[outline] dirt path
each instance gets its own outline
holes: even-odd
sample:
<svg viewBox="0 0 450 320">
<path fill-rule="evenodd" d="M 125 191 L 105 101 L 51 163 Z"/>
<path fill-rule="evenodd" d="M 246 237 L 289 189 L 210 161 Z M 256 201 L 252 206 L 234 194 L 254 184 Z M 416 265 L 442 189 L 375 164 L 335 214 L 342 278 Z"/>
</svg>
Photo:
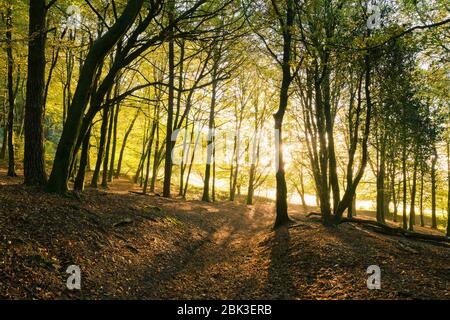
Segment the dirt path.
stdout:
<svg viewBox="0 0 450 320">
<path fill-rule="evenodd" d="M 368 299 L 431 298 L 450 299 L 450 249 L 408 239 L 377 234 L 348 223 L 329 229 L 318 222 L 307 218 L 299 206 L 290 206 L 290 214 L 298 223 L 297 227 L 271 230 L 274 217 L 273 205 L 261 203 L 252 207 L 230 202 L 208 203 L 178 199 L 167 199 L 153 195 L 139 195 L 127 191 L 132 187 L 129 182 L 119 180 L 108 190 L 88 190 L 81 196 L 61 196 L 44 193 L 37 189 L 24 187 L 17 178 L 7 179 L 0 176 L 0 298 L 15 299 L 220 299 Z M 66 267 L 73 264 L 81 266 L 83 283 L 81 291 L 68 291 L 65 285 L 67 277 Z M 368 290 L 366 285 L 368 265 L 378 264 L 382 271 L 382 290 Z"/>
<path fill-rule="evenodd" d="M 236 299 L 244 297 L 250 297 L 264 281 L 264 272 L 255 259 L 259 243 L 270 228 L 272 215 L 266 206 L 250 207 L 245 207 L 229 203 L 214 206 L 202 204 L 208 212 L 204 223 L 210 223 L 213 229 L 207 236 L 184 260 L 179 269 L 171 273 L 169 277 L 160 282 L 159 286 L 158 295 L 150 295 L 151 298 L 172 299 Z M 154 288 L 154 282 L 149 288 Z"/>
</svg>

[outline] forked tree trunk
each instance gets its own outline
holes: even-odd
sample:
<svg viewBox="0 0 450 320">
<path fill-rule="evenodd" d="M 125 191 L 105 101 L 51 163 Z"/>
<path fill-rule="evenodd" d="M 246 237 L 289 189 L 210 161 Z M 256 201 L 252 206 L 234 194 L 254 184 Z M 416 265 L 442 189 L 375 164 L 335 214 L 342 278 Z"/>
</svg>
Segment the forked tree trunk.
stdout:
<svg viewBox="0 0 450 320">
<path fill-rule="evenodd" d="M 69 169 L 71 163 L 76 142 L 77 142 L 83 118 L 91 91 L 96 72 L 98 68 L 108 53 L 122 37 L 133 24 L 143 5 L 144 0 L 128 0 L 128 1 L 122 13 L 113 26 L 94 42 L 85 59 L 81 69 L 78 84 L 74 94 L 72 102 L 69 108 L 66 120 L 57 149 L 51 174 L 47 186 L 47 190 L 51 192 L 65 192 L 67 188 Z"/>
</svg>

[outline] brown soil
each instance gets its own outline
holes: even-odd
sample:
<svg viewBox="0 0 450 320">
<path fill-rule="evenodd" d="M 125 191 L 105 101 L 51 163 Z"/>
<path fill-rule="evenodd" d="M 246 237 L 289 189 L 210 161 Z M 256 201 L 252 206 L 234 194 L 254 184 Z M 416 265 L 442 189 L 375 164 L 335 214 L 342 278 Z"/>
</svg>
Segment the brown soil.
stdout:
<svg viewBox="0 0 450 320">
<path fill-rule="evenodd" d="M 20 178 L 5 178 L 4 172 L 0 170 L 0 298 L 15 299 L 296 299 L 380 299 L 431 298 L 450 299 L 450 249 L 415 240 L 378 234 L 349 223 L 330 229 L 307 217 L 299 206 L 291 206 L 290 213 L 297 222 L 297 226 L 271 231 L 271 225 L 274 219 L 273 205 L 268 204 L 249 206 L 228 202 L 214 204 L 176 199 L 166 199 L 153 195 L 140 195 L 128 192 L 133 186 L 125 180 L 117 180 L 109 190 L 88 190 L 82 195 L 58 196 L 20 185 Z M 79 265 L 82 273 L 82 289 L 71 291 L 66 288 L 66 267 L 73 264 Z M 382 269 L 382 290 L 368 290 L 366 268 L 374 263 Z"/>
</svg>

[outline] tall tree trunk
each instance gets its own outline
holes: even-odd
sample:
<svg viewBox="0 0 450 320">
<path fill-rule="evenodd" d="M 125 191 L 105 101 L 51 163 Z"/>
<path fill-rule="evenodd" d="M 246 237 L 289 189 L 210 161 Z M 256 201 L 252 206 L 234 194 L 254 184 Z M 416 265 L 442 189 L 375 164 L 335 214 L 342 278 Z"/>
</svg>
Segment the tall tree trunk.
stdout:
<svg viewBox="0 0 450 320">
<path fill-rule="evenodd" d="M 117 104 L 115 113 L 114 118 L 113 128 L 112 145 L 111 158 L 110 165 L 108 173 L 108 182 L 112 182 L 114 174 L 115 157 L 117 145 L 117 130 L 119 111 L 119 104 Z"/>
<path fill-rule="evenodd" d="M 406 151 L 406 146 L 405 142 L 403 142 L 402 153 L 402 169 L 403 179 L 402 183 L 403 185 L 403 189 L 402 206 L 403 204 L 402 213 L 402 219 L 403 223 L 402 227 L 406 230 L 408 226 L 407 223 L 407 207 L 406 209 L 407 201 L 407 184 L 406 163 L 406 156 L 407 158 Z"/>
<path fill-rule="evenodd" d="M 160 118 L 159 111 L 156 115 L 156 137 L 153 162 L 152 172 L 152 176 L 150 184 L 150 192 L 155 192 L 155 187 L 157 176 L 159 165 L 159 157 L 162 152 L 160 152 L 159 123 L 159 116 Z"/>
<path fill-rule="evenodd" d="M 146 174 L 143 187 L 143 194 L 146 194 L 147 192 L 148 185 L 150 172 L 151 152 L 155 135 L 156 127 L 156 118 L 155 116 L 158 111 L 157 112 L 155 107 L 155 111 L 152 123 L 150 135 L 150 140 L 148 146 L 148 150 L 146 166 Z"/>
<path fill-rule="evenodd" d="M 237 179 L 239 172 L 239 164 L 241 136 L 240 135 L 240 124 L 239 127 L 237 131 L 237 136 L 235 137 L 234 152 L 235 153 L 234 157 L 234 161 L 235 165 L 233 170 L 231 172 L 231 184 L 230 197 L 230 201 L 234 201 L 235 199 L 236 190 L 237 184 Z"/>
<path fill-rule="evenodd" d="M 119 155 L 118 163 L 117 168 L 115 175 L 115 178 L 119 178 L 121 171 L 122 163 L 125 149 L 128 138 L 132 130 L 137 118 L 139 114 L 139 110 L 138 110 L 135 115 L 129 126 L 126 131 L 124 136 L 123 139 Z"/>
<path fill-rule="evenodd" d="M 5 111 L 5 115 L 4 125 L 3 136 L 2 147 L 0 151 L 0 159 L 5 159 L 6 155 L 8 140 L 8 127 L 7 112 Z M 5 110 L 6 110 L 7 109 L 5 105 Z"/>
<path fill-rule="evenodd" d="M 102 178 L 102 182 L 101 184 L 102 188 L 107 188 L 108 186 L 108 170 L 109 160 L 111 145 L 112 135 L 113 131 L 115 110 L 114 105 L 109 108 L 111 109 L 109 117 L 109 121 L 107 138 L 106 143 L 105 152 L 103 164 Z"/>
<path fill-rule="evenodd" d="M 216 153 L 215 142 L 215 138 L 213 135 L 213 140 L 212 145 L 213 143 L 212 158 L 212 162 L 213 160 L 212 167 L 212 172 L 213 170 L 212 177 L 212 196 L 211 198 L 212 202 L 215 202 L 216 200 L 215 184 L 216 180 Z"/>
<path fill-rule="evenodd" d="M 202 126 L 195 140 L 192 152 L 191 158 L 189 162 L 188 170 L 185 184 L 183 192 L 183 198 L 186 198 L 186 194 L 188 189 L 189 184 L 189 180 L 192 168 L 195 158 L 196 150 L 200 140 L 201 136 L 201 132 L 203 128 L 203 126 Z"/>
<path fill-rule="evenodd" d="M 330 73 L 327 65 L 326 68 L 325 74 L 322 82 L 323 100 L 326 130 L 327 144 L 328 151 L 329 171 L 329 179 L 333 197 L 333 212 L 336 218 L 340 218 L 343 213 L 343 211 L 339 213 L 340 193 L 339 182 L 337 172 L 337 163 L 336 159 L 334 137 L 333 130 L 333 126 L 334 120 L 331 114 L 330 87 Z M 328 54 L 324 60 L 328 61 Z M 348 202 L 348 206 L 352 203 Z"/>
<path fill-rule="evenodd" d="M 398 209 L 398 194 L 395 187 L 396 167 L 395 163 L 396 161 L 395 157 L 391 160 L 393 161 L 391 175 L 390 181 L 390 185 L 393 202 L 394 209 L 393 216 L 393 221 L 396 222 L 397 222 Z"/>
<path fill-rule="evenodd" d="M 147 152 L 150 150 L 146 147 L 149 141 L 147 125 L 147 119 L 145 119 L 144 125 L 142 146 L 142 150 L 140 159 L 136 173 L 134 177 L 134 183 L 138 183 L 138 181 L 141 187 L 142 185 L 142 177 L 143 169 L 145 162 L 146 157 L 147 159 Z"/>
<path fill-rule="evenodd" d="M 105 147 L 107 135 L 108 122 L 109 118 L 109 108 L 105 108 L 102 117 L 101 130 L 100 140 L 98 148 L 97 157 L 96 163 L 91 182 L 91 187 L 96 188 L 98 187 L 98 180 L 100 172 L 104 157 Z"/>
<path fill-rule="evenodd" d="M 164 173 L 163 196 L 166 197 L 171 197 L 171 186 L 172 164 L 172 144 L 173 146 L 172 137 L 173 124 L 174 102 L 174 91 L 175 69 L 174 34 L 174 29 L 173 25 L 174 21 L 175 0 L 169 0 L 168 19 L 172 27 L 169 28 L 169 33 L 168 37 L 169 47 L 168 57 L 169 63 L 168 86 L 168 96 L 167 119 L 166 138 L 165 142 L 166 148 L 165 158 Z"/>
<path fill-rule="evenodd" d="M 347 212 L 348 218 L 351 218 L 357 215 L 356 208 L 356 192 L 353 197 L 351 207 L 350 205 Z"/>
<path fill-rule="evenodd" d="M 283 47 L 282 70 L 282 79 L 279 97 L 279 106 L 277 111 L 274 115 L 275 143 L 276 148 L 275 152 L 276 174 L 276 217 L 274 225 L 274 228 L 287 224 L 290 220 L 288 215 L 287 196 L 287 188 L 286 184 L 284 164 L 282 147 L 283 143 L 282 129 L 283 125 L 283 119 L 287 108 L 289 95 L 289 87 L 292 80 L 290 67 L 291 59 L 292 39 L 291 28 L 294 23 L 295 12 L 294 11 L 294 4 L 293 0 L 287 0 L 286 13 L 286 19 L 285 26 L 281 26 L 283 29 Z"/>
<path fill-rule="evenodd" d="M 438 160 L 436 148 L 435 147 L 433 153 L 432 157 L 431 176 L 431 192 L 432 220 L 431 218 L 432 226 L 433 229 L 437 229 L 436 207 L 436 168 L 437 160 Z"/>
<path fill-rule="evenodd" d="M 209 188 L 209 184 L 211 172 L 211 165 L 212 161 L 214 144 L 213 145 L 214 127 L 214 121 L 216 101 L 217 82 L 216 78 L 216 74 L 218 66 L 217 67 L 218 62 L 215 59 L 212 74 L 212 88 L 210 108 L 208 124 L 207 150 L 207 159 L 205 169 L 204 186 L 203 188 L 202 201 L 210 202 Z"/>
<path fill-rule="evenodd" d="M 410 209 L 409 230 L 412 231 L 414 230 L 415 220 L 415 201 L 417 185 L 417 174 L 418 160 L 415 156 L 413 170 L 412 185 L 411 190 Z"/>
<path fill-rule="evenodd" d="M 448 194 L 447 203 L 447 226 L 446 233 L 447 237 L 450 237 L 450 136 L 449 138 L 450 131 L 449 133 L 450 128 L 450 124 L 449 123 L 447 130 L 447 169 L 448 185 L 447 196 Z"/>
<path fill-rule="evenodd" d="M 253 163 L 252 162 L 249 173 L 249 178 L 248 187 L 246 204 L 248 205 L 252 205 L 253 204 L 254 188 L 255 173 L 256 169 L 256 165 Z"/>
<path fill-rule="evenodd" d="M 424 219 L 424 210 L 423 206 L 424 190 L 424 172 L 423 163 L 421 164 L 420 177 L 421 181 L 420 182 L 420 200 L 419 198 L 420 204 L 420 219 L 421 227 L 423 227 L 425 226 Z"/>
<path fill-rule="evenodd" d="M 377 177 L 376 181 L 377 183 L 377 201 L 376 216 L 377 222 L 384 223 L 385 221 L 384 217 L 385 203 L 385 175 L 386 171 L 385 166 L 385 139 L 384 134 L 380 141 L 381 145 L 379 151 L 377 151 L 379 158 L 379 165 Z"/>
<path fill-rule="evenodd" d="M 78 191 L 82 191 L 84 190 L 85 182 L 85 178 L 86 168 L 88 165 L 90 142 L 90 140 L 92 124 L 89 128 L 87 133 L 84 138 L 82 148 L 80 159 L 80 163 L 77 175 L 75 179 L 74 186 L 74 190 Z"/>
<path fill-rule="evenodd" d="M 188 134 L 187 136 L 188 128 L 188 124 L 186 120 L 183 142 L 182 157 L 180 167 L 180 173 L 179 192 L 179 196 L 182 197 L 184 188 L 184 176 L 187 165 L 186 163 L 188 159 L 190 150 L 190 145 L 193 139 L 194 133 L 195 125 L 193 122 L 191 132 L 189 137 L 189 145 L 188 142 Z"/>
<path fill-rule="evenodd" d="M 7 8 L 6 21 L 6 40 L 7 62 L 7 71 L 8 103 L 7 137 L 8 139 L 8 171 L 7 175 L 12 177 L 16 176 L 15 168 L 14 131 L 13 129 L 14 125 L 14 114 L 15 96 L 13 86 L 13 73 L 14 63 L 12 49 L 12 3 L 8 2 Z"/>
</svg>

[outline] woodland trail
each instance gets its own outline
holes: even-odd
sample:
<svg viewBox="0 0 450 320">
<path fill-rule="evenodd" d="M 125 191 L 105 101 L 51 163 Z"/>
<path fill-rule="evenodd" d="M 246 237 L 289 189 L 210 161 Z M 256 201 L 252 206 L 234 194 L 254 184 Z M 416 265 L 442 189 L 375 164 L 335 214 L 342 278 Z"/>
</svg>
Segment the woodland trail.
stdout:
<svg viewBox="0 0 450 320">
<path fill-rule="evenodd" d="M 153 195 L 141 195 L 127 191 L 134 187 L 124 179 L 116 180 L 108 190 L 89 190 L 75 197 L 50 194 L 20 185 L 20 178 L 4 178 L 0 176 L 0 298 L 31 299 L 292 299 L 378 299 L 431 298 L 450 299 L 450 249 L 404 238 L 378 234 L 349 223 L 330 228 L 311 218 L 307 218 L 300 206 L 290 205 L 290 216 L 296 220 L 297 226 L 290 228 L 271 229 L 274 217 L 273 204 L 260 201 L 253 207 L 227 201 L 212 203 L 174 198 L 168 199 Z M 79 265 L 82 271 L 82 291 L 69 291 L 65 285 L 67 278 L 66 267 L 73 264 Z M 382 271 L 382 290 L 369 290 L 366 285 L 368 265 L 378 264 Z"/>
<path fill-rule="evenodd" d="M 154 299 L 320 299 L 385 298 L 389 299 L 412 298 L 450 297 L 449 249 L 438 248 L 419 242 L 377 234 L 349 224 L 329 229 L 305 217 L 305 212 L 301 206 L 291 205 L 289 214 L 296 222 L 295 227 L 271 230 L 274 214 L 272 204 L 260 204 L 252 206 L 244 206 L 228 202 L 213 204 L 191 201 L 189 210 L 204 212 L 200 222 L 211 231 L 181 258 L 175 269 L 171 264 L 166 272 L 160 273 L 143 288 L 142 297 Z M 383 290 L 369 290 L 366 286 L 366 268 L 372 264 L 379 264 L 384 272 Z M 422 262 L 411 267 L 411 256 Z M 179 212 L 180 205 L 169 206 Z M 420 268 L 427 264 L 426 273 Z"/>
<path fill-rule="evenodd" d="M 158 294 L 151 298 L 172 299 L 238 299 L 244 297 L 251 298 L 264 281 L 264 271 L 257 258 L 259 243 L 271 227 L 272 214 L 267 206 L 247 207 L 242 211 L 242 206 L 227 203 L 214 206 L 207 206 L 206 210 L 207 220 L 212 224 L 212 230 L 195 248 L 184 257 L 182 257 L 183 261 L 176 270 L 170 270 L 169 275 L 159 286 Z M 151 288 L 155 288 L 152 282 Z M 256 294 L 253 298 L 257 298 Z"/>
</svg>

